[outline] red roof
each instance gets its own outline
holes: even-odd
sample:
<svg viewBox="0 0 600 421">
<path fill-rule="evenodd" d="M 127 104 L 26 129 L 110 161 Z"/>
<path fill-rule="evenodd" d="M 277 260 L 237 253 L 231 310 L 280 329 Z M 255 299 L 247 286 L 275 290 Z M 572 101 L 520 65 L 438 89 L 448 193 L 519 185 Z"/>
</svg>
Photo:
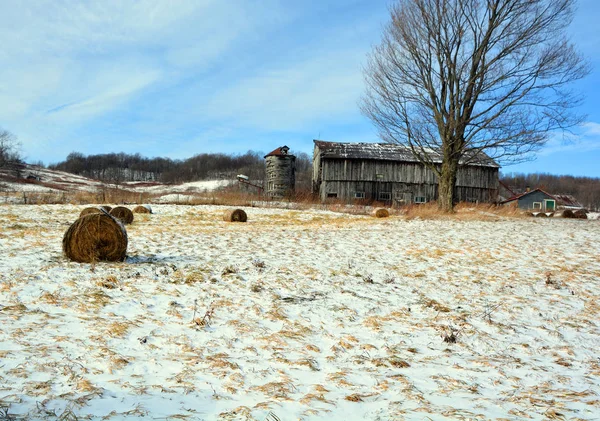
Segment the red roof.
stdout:
<svg viewBox="0 0 600 421">
<path fill-rule="evenodd" d="M 264 159 L 265 158 L 269 156 L 288 156 L 289 147 L 288 147 L 284 145 L 274 150 L 266 155 L 265 155 Z"/>
</svg>

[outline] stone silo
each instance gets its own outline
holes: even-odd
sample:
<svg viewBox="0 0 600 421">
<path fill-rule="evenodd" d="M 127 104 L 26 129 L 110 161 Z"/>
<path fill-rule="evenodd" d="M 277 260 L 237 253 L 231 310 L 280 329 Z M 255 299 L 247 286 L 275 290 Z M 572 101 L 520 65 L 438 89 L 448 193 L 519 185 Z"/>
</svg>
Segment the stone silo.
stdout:
<svg viewBox="0 0 600 421">
<path fill-rule="evenodd" d="M 281 146 L 265 156 L 266 174 L 265 193 L 270 196 L 277 197 L 282 197 L 291 195 L 294 191 L 295 187 L 295 168 L 296 170 L 295 156 L 290 154 L 288 146 Z"/>
</svg>

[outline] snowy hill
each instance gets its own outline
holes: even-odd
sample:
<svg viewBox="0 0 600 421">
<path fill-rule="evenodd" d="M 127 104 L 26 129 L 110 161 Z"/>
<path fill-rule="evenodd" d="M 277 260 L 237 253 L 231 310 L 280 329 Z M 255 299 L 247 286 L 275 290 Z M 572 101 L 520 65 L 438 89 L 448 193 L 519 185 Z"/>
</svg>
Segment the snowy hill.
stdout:
<svg viewBox="0 0 600 421">
<path fill-rule="evenodd" d="M 165 201 L 161 197 L 175 194 L 179 195 L 186 194 L 203 193 L 218 190 L 234 184 L 236 180 L 207 180 L 178 184 L 164 184 L 157 182 L 127 182 L 116 185 L 61 171 L 52 170 L 32 165 L 25 164 L 17 177 L 12 173 L 5 171 L 0 171 L 0 189 L 5 199 L 0 198 L 0 202 L 15 202 L 15 198 L 19 199 L 22 193 L 51 194 L 98 193 L 108 189 L 118 189 L 126 193 L 146 194 L 153 197 L 157 202 Z"/>
</svg>

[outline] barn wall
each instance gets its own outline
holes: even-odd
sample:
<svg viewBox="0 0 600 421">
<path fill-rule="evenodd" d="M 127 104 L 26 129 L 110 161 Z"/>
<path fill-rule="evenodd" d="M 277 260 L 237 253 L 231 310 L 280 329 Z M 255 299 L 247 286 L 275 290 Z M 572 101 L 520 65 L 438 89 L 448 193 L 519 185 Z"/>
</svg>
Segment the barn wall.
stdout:
<svg viewBox="0 0 600 421">
<path fill-rule="evenodd" d="M 313 173 L 312 177 L 313 189 L 313 193 L 319 193 L 320 188 L 322 180 L 321 154 L 319 149 L 315 147 L 313 154 Z"/>
<path fill-rule="evenodd" d="M 413 203 L 416 197 L 424 197 L 426 201 L 436 200 L 438 192 L 438 182 L 436 174 L 423 164 L 389 161 L 334 159 L 323 159 L 315 152 L 314 168 L 315 192 L 317 190 L 322 201 L 334 194 L 340 199 L 353 201 L 357 192 L 363 192 L 366 200 L 382 200 L 381 193 L 391 193 L 390 204 Z M 477 166 L 461 167 L 457 176 L 456 199 L 460 201 L 481 202 L 491 202 L 497 200 L 498 188 L 498 169 L 494 168 Z"/>
<path fill-rule="evenodd" d="M 322 168 L 322 179 L 330 181 L 369 181 L 415 183 L 416 184 L 425 183 L 438 184 L 437 175 L 430 169 L 419 163 L 388 161 L 362 160 L 334 159 L 325 159 L 322 163 L 319 156 L 319 163 Z M 459 167 L 457 178 L 457 186 L 498 189 L 498 172 L 497 168 L 478 166 Z"/>
</svg>

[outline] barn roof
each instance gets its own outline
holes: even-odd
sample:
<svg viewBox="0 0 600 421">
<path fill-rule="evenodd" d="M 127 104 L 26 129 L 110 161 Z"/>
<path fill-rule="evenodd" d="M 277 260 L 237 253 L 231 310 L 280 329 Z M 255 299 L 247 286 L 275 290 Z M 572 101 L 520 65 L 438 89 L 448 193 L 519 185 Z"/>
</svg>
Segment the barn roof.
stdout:
<svg viewBox="0 0 600 421">
<path fill-rule="evenodd" d="M 314 140 L 315 147 L 319 149 L 323 158 L 356 159 L 381 160 L 390 161 L 415 162 L 419 162 L 418 158 L 414 155 L 409 147 L 397 144 L 387 143 L 348 143 L 330 142 L 319 140 Z M 490 167 L 499 168 L 499 165 L 483 152 L 479 152 L 479 156 L 473 159 L 468 165 L 476 165 Z M 431 154 L 433 162 L 438 163 L 442 163 L 442 156 L 440 151 L 432 150 Z M 462 162 L 466 161 L 463 158 Z"/>
</svg>

